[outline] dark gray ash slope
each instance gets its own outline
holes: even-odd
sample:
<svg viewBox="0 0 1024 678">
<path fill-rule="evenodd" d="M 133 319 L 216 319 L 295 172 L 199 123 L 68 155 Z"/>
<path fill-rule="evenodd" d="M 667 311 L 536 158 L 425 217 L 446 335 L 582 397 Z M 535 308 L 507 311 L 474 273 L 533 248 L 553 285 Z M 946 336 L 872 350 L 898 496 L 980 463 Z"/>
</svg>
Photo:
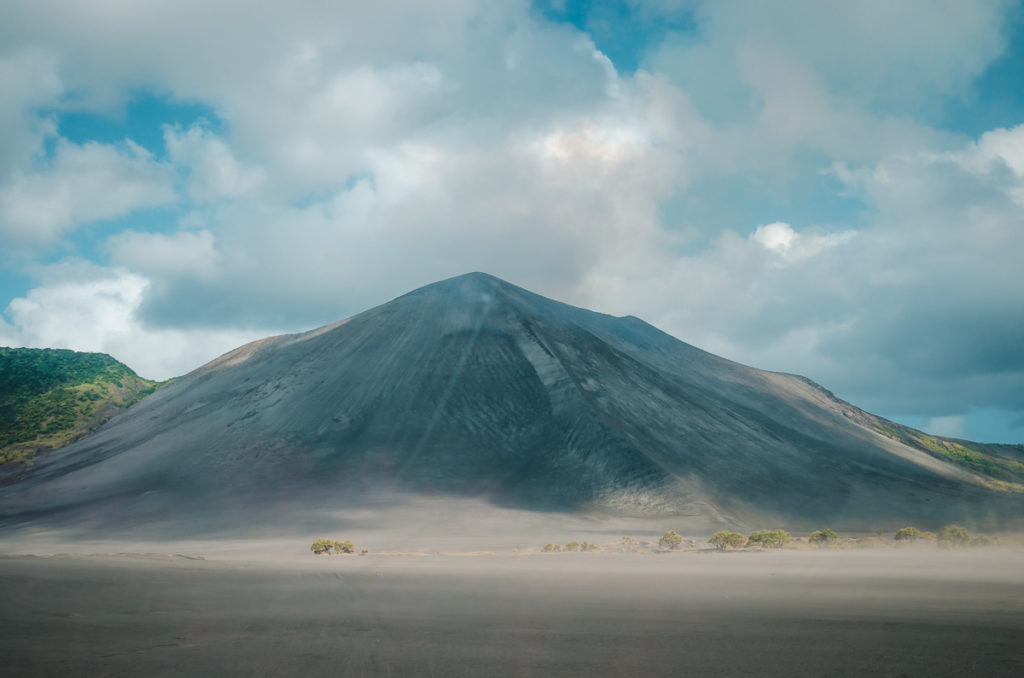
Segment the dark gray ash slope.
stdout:
<svg viewBox="0 0 1024 678">
<path fill-rule="evenodd" d="M 583 511 L 624 515 L 707 515 L 726 523 L 745 524 L 759 516 L 797 523 L 866 524 L 888 517 L 934 521 L 1020 515 L 1020 498 L 993 492 L 978 478 L 870 430 L 843 412 L 851 407 L 803 378 L 751 369 L 698 350 L 633 317 L 615 318 L 549 300 L 478 272 L 430 285 L 337 324 L 307 333 L 270 338 L 240 348 L 172 383 L 88 438 L 41 462 L 0 491 L 0 508 L 7 522 L 53 514 L 91 513 L 112 520 L 144 520 L 199 512 L 212 524 L 218 511 L 355 504 L 381 490 L 487 497 L 496 504 L 547 511 Z"/>
</svg>

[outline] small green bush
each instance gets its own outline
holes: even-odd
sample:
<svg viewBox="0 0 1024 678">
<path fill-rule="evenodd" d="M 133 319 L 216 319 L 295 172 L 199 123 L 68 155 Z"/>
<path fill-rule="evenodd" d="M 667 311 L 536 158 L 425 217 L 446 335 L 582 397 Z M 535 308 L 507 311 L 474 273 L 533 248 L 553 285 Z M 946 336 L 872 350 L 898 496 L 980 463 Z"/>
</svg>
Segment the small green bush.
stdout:
<svg viewBox="0 0 1024 678">
<path fill-rule="evenodd" d="M 662 537 L 659 540 L 659 547 L 674 549 L 679 547 L 682 543 L 683 539 L 675 530 L 671 530 L 664 533 Z"/>
<path fill-rule="evenodd" d="M 981 547 L 998 546 L 999 542 L 998 538 L 990 535 L 978 535 L 971 539 L 970 546 L 975 547 Z"/>
<path fill-rule="evenodd" d="M 309 548 L 314 554 L 329 554 L 333 551 L 335 553 L 355 553 L 355 547 L 351 541 L 340 541 L 322 538 L 318 538 Z"/>
<path fill-rule="evenodd" d="M 757 545 L 769 548 L 781 548 L 791 541 L 791 534 L 784 530 L 778 528 L 773 530 L 757 530 L 751 533 L 748 538 L 748 545 Z"/>
<path fill-rule="evenodd" d="M 556 544 L 548 543 L 540 550 L 543 552 L 561 552 L 561 547 Z"/>
<path fill-rule="evenodd" d="M 971 540 L 969 532 L 966 528 L 955 525 L 947 525 L 940 530 L 938 534 L 938 541 L 940 545 L 950 547 L 958 547 L 967 545 Z"/>
<path fill-rule="evenodd" d="M 730 547 L 741 547 L 747 542 L 747 538 L 739 533 L 731 531 L 719 531 L 710 536 L 709 543 L 719 549 L 723 550 Z"/>
<path fill-rule="evenodd" d="M 350 541 L 346 540 L 347 541 L 334 541 L 332 544 L 336 553 L 343 553 L 350 554 L 355 552 L 355 548 L 354 544 Z"/>
<path fill-rule="evenodd" d="M 808 539 L 810 543 L 822 546 L 828 545 L 836 542 L 839 538 L 839 534 L 828 528 L 813 532 Z"/>
<path fill-rule="evenodd" d="M 564 551 L 570 552 L 574 552 L 579 551 L 580 545 L 577 541 L 570 541 L 564 546 Z"/>
<path fill-rule="evenodd" d="M 319 538 L 310 545 L 310 550 L 315 554 L 319 555 L 324 554 L 328 554 L 333 547 L 333 541 L 328 539 Z"/>
<path fill-rule="evenodd" d="M 592 552 L 598 549 L 597 545 L 586 541 L 583 541 L 580 545 L 580 550 L 584 552 Z"/>
<path fill-rule="evenodd" d="M 908 526 L 899 529 L 894 536 L 894 540 L 904 542 L 914 542 L 922 537 L 921 532 L 916 527 Z"/>
</svg>

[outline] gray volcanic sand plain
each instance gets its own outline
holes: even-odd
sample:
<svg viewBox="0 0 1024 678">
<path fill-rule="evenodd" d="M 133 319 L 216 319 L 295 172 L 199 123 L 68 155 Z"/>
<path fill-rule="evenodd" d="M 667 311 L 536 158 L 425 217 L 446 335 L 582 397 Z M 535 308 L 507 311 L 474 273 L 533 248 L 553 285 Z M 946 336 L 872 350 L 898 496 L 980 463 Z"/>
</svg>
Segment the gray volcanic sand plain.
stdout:
<svg viewBox="0 0 1024 678">
<path fill-rule="evenodd" d="M 7 676 L 195 676 L 208 675 L 359 676 L 1024 676 L 1024 551 L 1017 549 L 887 549 L 715 553 L 621 554 L 597 553 L 389 556 L 312 556 L 294 538 L 291 543 L 253 542 L 236 547 L 220 542 L 165 545 L 164 549 L 187 547 L 189 556 L 136 554 L 20 556 L 8 554 L 0 557 L 0 674 Z"/>
</svg>

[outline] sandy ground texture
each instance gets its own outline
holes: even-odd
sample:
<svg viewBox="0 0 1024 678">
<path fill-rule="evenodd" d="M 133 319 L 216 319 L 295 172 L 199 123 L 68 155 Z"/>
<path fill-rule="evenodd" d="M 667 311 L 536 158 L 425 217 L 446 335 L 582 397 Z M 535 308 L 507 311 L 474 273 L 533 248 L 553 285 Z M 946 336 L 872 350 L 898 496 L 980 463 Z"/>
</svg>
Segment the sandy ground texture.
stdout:
<svg viewBox="0 0 1024 678">
<path fill-rule="evenodd" d="M 295 556 L 273 560 L 271 551 L 240 558 L 224 550 L 201 553 L 194 543 L 191 554 L 0 556 L 0 674 L 7 676 L 446 676 L 1024 676 L 1024 552 L 1018 550 L 922 551 L 902 550 L 735 553 L 487 555 L 475 556 Z"/>
</svg>

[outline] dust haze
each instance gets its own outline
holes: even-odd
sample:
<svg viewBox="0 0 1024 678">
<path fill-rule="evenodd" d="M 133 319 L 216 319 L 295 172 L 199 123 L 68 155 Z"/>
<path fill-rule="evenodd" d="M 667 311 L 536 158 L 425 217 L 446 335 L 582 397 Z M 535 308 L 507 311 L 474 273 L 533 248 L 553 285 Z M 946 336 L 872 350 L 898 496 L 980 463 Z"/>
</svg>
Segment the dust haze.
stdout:
<svg viewBox="0 0 1024 678">
<path fill-rule="evenodd" d="M 706 545 L 710 529 L 699 520 L 633 519 L 536 513 L 497 509 L 484 502 L 424 497 L 383 513 L 369 508 L 334 516 L 335 525 L 253 525 L 251 530 L 182 540 L 159 532 L 105 533 L 29 525 L 0 541 L 0 651 L 6 675 L 44 675 L 519 676 L 739 676 L 1017 676 L 1024 670 L 1024 547 L 1010 535 L 996 548 L 945 549 L 934 546 L 893 547 L 892 534 L 863 536 L 860 547 L 817 549 L 803 543 L 781 550 L 715 552 Z M 317 537 L 351 540 L 364 555 L 313 556 L 308 546 Z M 541 553 L 543 543 L 596 543 L 598 552 Z M 670 527 L 684 536 L 682 548 L 668 552 L 652 548 Z"/>
</svg>

